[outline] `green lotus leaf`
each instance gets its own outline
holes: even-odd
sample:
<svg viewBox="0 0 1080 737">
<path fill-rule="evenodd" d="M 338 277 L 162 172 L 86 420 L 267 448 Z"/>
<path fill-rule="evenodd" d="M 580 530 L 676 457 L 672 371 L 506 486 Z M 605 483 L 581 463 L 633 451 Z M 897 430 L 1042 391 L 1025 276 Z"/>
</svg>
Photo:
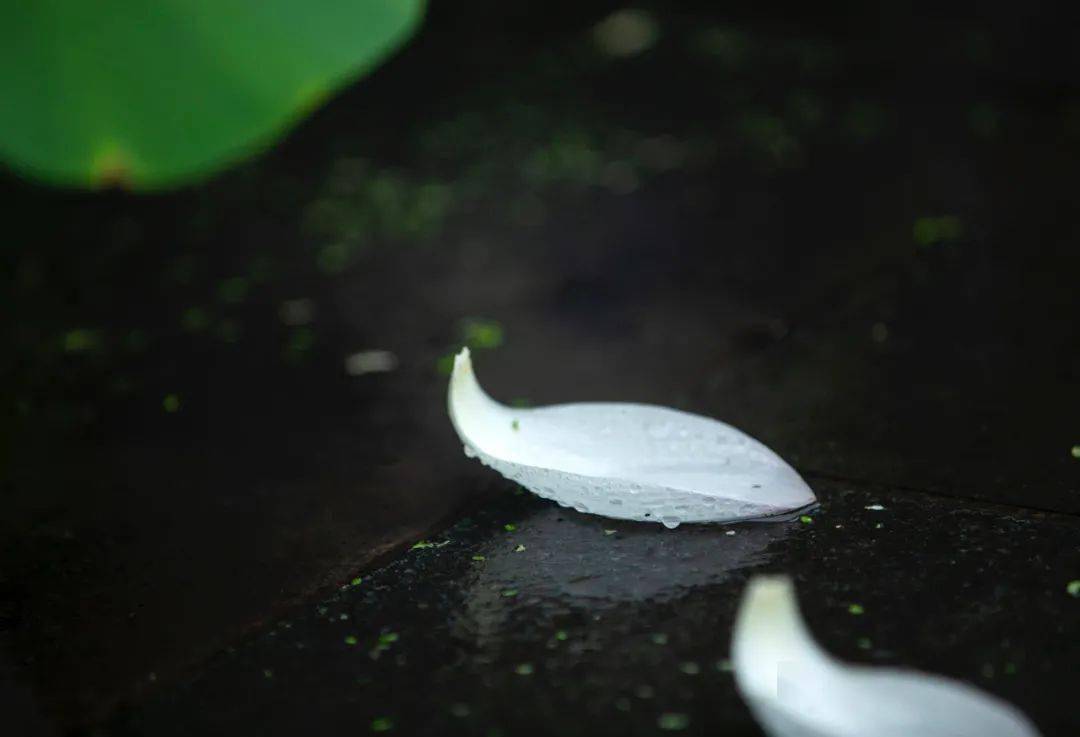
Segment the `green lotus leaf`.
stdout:
<svg viewBox="0 0 1080 737">
<path fill-rule="evenodd" d="M 53 184 L 94 187 L 119 185 L 135 189 L 155 189 L 195 181 L 264 148 L 337 89 L 369 71 L 409 37 L 423 16 L 423 0 L 11 0 L 0 5 L 0 158 L 18 173 Z"/>
</svg>

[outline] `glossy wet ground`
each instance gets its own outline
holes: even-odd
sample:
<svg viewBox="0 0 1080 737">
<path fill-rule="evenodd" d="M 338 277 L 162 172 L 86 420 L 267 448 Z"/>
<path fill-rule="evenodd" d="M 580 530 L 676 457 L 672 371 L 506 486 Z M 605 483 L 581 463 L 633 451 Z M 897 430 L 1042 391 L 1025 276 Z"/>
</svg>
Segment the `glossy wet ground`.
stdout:
<svg viewBox="0 0 1080 737">
<path fill-rule="evenodd" d="M 818 480 L 824 510 L 797 523 L 690 526 L 671 533 L 659 526 L 612 522 L 517 495 L 487 506 L 354 583 L 290 611 L 211 660 L 199 675 L 109 725 L 117 734 L 231 734 L 296 735 L 316 725 L 322 733 L 348 734 L 391 725 L 403 735 L 652 734 L 678 729 L 690 734 L 760 734 L 734 692 L 728 650 L 735 605 L 749 574 L 780 571 L 794 574 L 810 627 L 830 651 L 854 662 L 913 666 L 963 678 L 1023 706 L 1049 734 L 1071 734 L 1078 722 L 1067 707 L 1076 686 L 1075 602 L 1068 602 L 1061 581 L 1080 563 L 1075 547 L 1080 525 L 1075 518 L 1013 512 L 877 487 Z"/>
<path fill-rule="evenodd" d="M 1080 576 L 1080 347 L 1075 176 L 1080 137 L 1069 53 L 1051 16 L 1018 24 L 1010 13 L 930 22 L 912 16 L 772 19 L 737 8 L 717 19 L 692 10 L 653 14 L 654 45 L 625 58 L 594 25 L 610 8 L 563 9 L 542 19 L 478 5 L 471 15 L 439 14 L 401 57 L 327 107 L 268 157 L 201 188 L 156 198 L 62 196 L 7 182 L 11 237 L 4 253 L 4 474 L 0 528 L 0 704 L 17 734 L 362 734 L 383 728 L 402 734 L 758 734 L 732 689 L 725 658 L 737 596 L 753 571 L 792 572 L 812 630 L 833 653 L 857 661 L 917 667 L 970 681 L 1021 706 L 1049 736 L 1077 733 L 1080 600 L 1067 590 Z M 487 389 L 502 401 L 629 400 L 673 406 L 725 419 L 772 446 L 804 474 L 823 503 L 810 522 L 663 529 L 584 516 L 532 498 L 464 456 L 445 414 L 445 355 L 470 342 Z"/>
</svg>

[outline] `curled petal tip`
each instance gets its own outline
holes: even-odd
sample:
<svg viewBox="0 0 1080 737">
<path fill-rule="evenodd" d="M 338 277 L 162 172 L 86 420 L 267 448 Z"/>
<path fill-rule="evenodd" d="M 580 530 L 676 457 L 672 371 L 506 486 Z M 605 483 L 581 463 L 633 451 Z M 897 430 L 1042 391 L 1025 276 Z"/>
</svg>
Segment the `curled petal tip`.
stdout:
<svg viewBox="0 0 1080 737">
<path fill-rule="evenodd" d="M 473 375 L 471 359 L 471 355 L 467 347 L 463 347 L 454 357 L 450 380 L 451 386 L 461 386 L 463 382 Z"/>
<path fill-rule="evenodd" d="M 794 598 L 794 587 L 791 577 L 783 574 L 768 574 L 757 576 L 750 581 L 745 594 L 746 600 L 752 604 L 767 604 L 779 601 L 786 601 Z"/>
</svg>

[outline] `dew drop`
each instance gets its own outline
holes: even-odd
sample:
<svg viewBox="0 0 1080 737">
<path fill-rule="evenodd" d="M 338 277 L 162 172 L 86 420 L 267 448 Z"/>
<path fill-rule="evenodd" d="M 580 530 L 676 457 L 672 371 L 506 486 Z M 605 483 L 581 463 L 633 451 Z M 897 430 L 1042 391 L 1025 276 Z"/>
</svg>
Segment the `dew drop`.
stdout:
<svg viewBox="0 0 1080 737">
<path fill-rule="evenodd" d="M 681 519 L 676 516 L 662 516 L 660 521 L 663 525 L 669 529 L 674 529 L 681 524 Z"/>
</svg>

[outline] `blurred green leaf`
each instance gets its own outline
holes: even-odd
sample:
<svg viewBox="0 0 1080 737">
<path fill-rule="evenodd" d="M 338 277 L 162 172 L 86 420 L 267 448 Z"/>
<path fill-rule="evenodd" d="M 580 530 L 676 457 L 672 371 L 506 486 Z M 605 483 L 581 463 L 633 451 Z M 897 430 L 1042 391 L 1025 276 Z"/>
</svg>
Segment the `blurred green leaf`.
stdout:
<svg viewBox="0 0 1080 737">
<path fill-rule="evenodd" d="M 5 99 L 0 108 L 0 158 L 20 173 L 55 184 L 97 187 L 117 184 L 143 190 L 173 186 L 203 177 L 264 148 L 338 88 L 371 69 L 413 33 L 422 15 L 425 0 L 185 0 L 97 0 L 16 0 L 0 5 L 0 85 Z"/>
</svg>

